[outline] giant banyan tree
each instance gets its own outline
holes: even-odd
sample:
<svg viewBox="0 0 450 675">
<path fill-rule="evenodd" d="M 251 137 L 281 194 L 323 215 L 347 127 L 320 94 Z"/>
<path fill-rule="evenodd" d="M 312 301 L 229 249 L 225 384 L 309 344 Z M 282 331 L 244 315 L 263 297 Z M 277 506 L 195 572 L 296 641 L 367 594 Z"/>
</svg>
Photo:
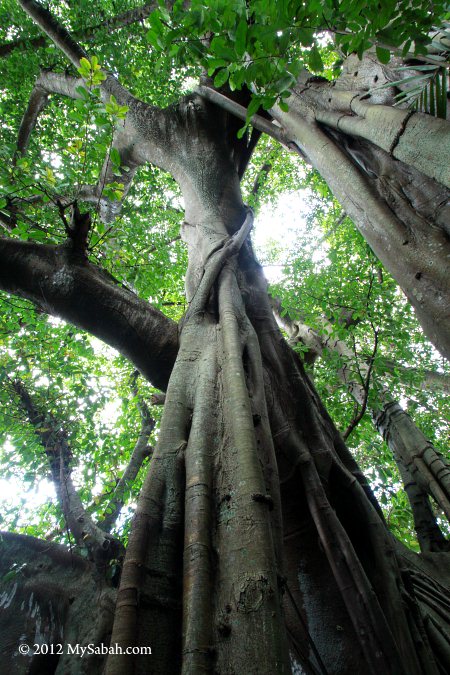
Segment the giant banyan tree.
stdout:
<svg viewBox="0 0 450 675">
<path fill-rule="evenodd" d="M 60 246 L 21 241 L 10 228 L 0 240 L 0 287 L 100 338 L 126 356 L 143 377 L 166 393 L 160 433 L 140 495 L 125 553 L 110 531 L 112 522 L 91 522 L 71 484 L 65 431 L 48 429 L 45 445 L 51 471 L 73 538 L 89 547 L 85 559 L 59 545 L 4 532 L 0 562 L 3 575 L 14 564 L 27 562 L 23 575 L 2 581 L 0 662 L 11 673 L 168 674 L 272 675 L 284 673 L 332 674 L 442 675 L 450 670 L 450 586 L 448 545 L 427 505 L 431 496 L 450 514 L 450 472 L 445 460 L 417 444 L 407 456 L 409 481 L 414 480 L 427 518 L 433 520 L 429 540 L 422 524 L 421 554 L 409 551 L 389 531 L 375 496 L 322 403 L 300 360 L 283 337 L 274 318 L 265 278 L 251 246 L 253 212 L 243 203 L 240 182 L 260 134 L 268 133 L 305 157 L 322 174 L 370 246 L 406 293 L 427 335 L 443 353 L 449 355 L 449 278 L 444 267 L 449 251 L 445 220 L 448 196 L 448 122 L 393 106 L 388 86 L 373 100 L 367 97 L 369 79 L 384 77 L 381 68 L 369 53 L 356 70 L 356 57 L 349 57 L 340 78 L 331 84 L 302 74 L 288 99 L 288 113 L 277 107 L 255 118 L 252 136 L 236 136 L 250 98 L 250 91 L 216 90 L 205 76 L 197 90 L 164 109 L 139 101 L 110 72 L 97 84 L 104 103 L 113 100 L 127 111 L 116 127 L 112 147 L 120 156 L 125 197 L 140 166 L 149 163 L 171 174 L 181 189 L 186 209 L 180 235 L 188 250 L 185 290 L 188 309 L 178 325 L 115 281 L 90 260 L 86 244 L 89 227 L 88 204 L 97 205 L 104 223 L 112 223 L 122 203 L 105 197 L 102 187 L 115 180 L 109 155 L 96 186 L 84 186 Z M 57 97 L 82 98 L 83 76 L 43 69 L 34 87 L 18 133 L 17 156 L 25 155 L 40 114 Z M 124 648 L 151 645 L 152 655 L 119 654 L 79 656 L 62 653 L 31 657 L 18 654 L 17 644 L 38 634 L 48 643 L 116 644 Z M 88 54 L 40 3 L 30 0 L 18 2 L 77 70 Z M 42 412 L 17 381 L 13 389 L 31 423 L 38 424 Z M 112 584 L 103 573 L 105 561 L 123 556 L 120 581 Z M 152 423 L 143 405 L 143 438 Z M 135 452 L 145 455 L 145 439 Z"/>
</svg>

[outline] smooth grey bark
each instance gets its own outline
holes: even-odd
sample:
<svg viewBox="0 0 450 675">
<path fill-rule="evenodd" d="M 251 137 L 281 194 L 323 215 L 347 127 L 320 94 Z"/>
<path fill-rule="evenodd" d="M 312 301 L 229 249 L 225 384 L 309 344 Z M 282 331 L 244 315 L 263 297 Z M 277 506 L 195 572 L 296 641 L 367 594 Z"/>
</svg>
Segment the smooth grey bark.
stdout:
<svg viewBox="0 0 450 675">
<path fill-rule="evenodd" d="M 444 158 L 450 151 L 449 122 L 426 116 L 392 109 L 392 92 L 388 89 L 372 92 L 371 88 L 389 81 L 386 72 L 368 54 L 359 65 L 352 56 L 348 59 L 342 76 L 335 83 L 315 82 L 303 74 L 288 101 L 290 108 L 287 114 L 276 107 L 271 112 L 301 152 L 321 174 L 334 194 L 377 256 L 400 285 L 413 306 L 426 335 L 445 357 L 450 358 L 450 289 L 448 272 L 449 238 L 448 224 L 449 182 L 448 163 Z M 431 133 L 437 123 L 440 130 L 436 136 Z M 386 145 L 385 139 L 391 134 L 391 143 Z M 406 153 L 398 153 L 401 146 Z M 417 137 L 419 125 L 422 130 Z"/>
</svg>

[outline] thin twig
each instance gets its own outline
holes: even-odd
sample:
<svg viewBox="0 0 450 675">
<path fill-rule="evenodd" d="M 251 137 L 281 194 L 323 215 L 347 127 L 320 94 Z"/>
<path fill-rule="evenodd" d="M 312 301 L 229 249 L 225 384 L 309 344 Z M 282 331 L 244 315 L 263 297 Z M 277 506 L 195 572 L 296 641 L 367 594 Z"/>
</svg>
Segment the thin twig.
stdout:
<svg viewBox="0 0 450 675">
<path fill-rule="evenodd" d="M 378 346 L 378 330 L 374 329 L 374 346 L 372 354 L 370 358 L 366 375 L 363 387 L 364 389 L 364 399 L 360 411 L 351 421 L 343 435 L 344 440 L 346 440 L 350 434 L 355 428 L 361 420 L 365 413 L 367 408 L 368 399 L 370 382 L 372 372 L 375 358 Z"/>
</svg>

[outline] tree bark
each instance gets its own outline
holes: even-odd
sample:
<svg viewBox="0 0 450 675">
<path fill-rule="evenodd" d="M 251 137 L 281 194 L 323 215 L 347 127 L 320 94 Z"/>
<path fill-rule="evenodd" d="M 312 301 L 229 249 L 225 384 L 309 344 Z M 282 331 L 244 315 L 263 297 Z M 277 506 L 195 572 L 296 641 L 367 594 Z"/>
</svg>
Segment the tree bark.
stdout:
<svg viewBox="0 0 450 675">
<path fill-rule="evenodd" d="M 399 404 L 390 398 L 387 391 L 383 391 L 377 406 L 369 408 L 373 424 L 387 444 L 398 467 L 411 507 L 419 543 L 422 551 L 449 551 L 449 544 L 444 537 L 437 523 L 429 502 L 430 495 L 442 509 L 450 523 L 449 506 L 449 481 L 450 469 L 445 459 L 434 447 Z M 282 317 L 278 312 L 279 307 L 275 306 L 274 311 L 280 324 L 284 327 L 291 339 L 309 345 L 318 353 L 327 348 L 338 354 L 341 360 L 341 365 L 337 374 L 359 406 L 364 410 L 367 404 L 370 381 L 370 367 L 367 363 L 358 364 L 353 353 L 342 340 L 333 337 L 333 328 L 325 319 L 321 321 L 324 333 L 322 336 L 301 322 L 294 320 L 285 313 Z M 359 380 L 354 376 L 357 372 L 359 376 Z"/>
<path fill-rule="evenodd" d="M 97 646 L 108 643 L 114 612 L 116 590 L 97 573 L 93 564 L 63 546 L 39 540 L 33 537 L 3 532 L 0 537 L 0 662 L 3 670 L 9 669 L 16 675 L 27 675 L 32 672 L 39 673 L 85 673 L 100 675 L 102 668 L 102 659 L 97 655 L 86 653 L 82 660 L 79 654 L 69 654 L 66 643 Z M 35 644 L 54 645 L 54 654 L 35 654 Z M 19 645 L 24 643 L 30 645 L 30 652 L 22 655 L 18 650 Z"/>
<path fill-rule="evenodd" d="M 439 675 L 448 661 L 448 583 L 435 562 L 407 555 L 389 533 L 373 494 L 325 410 L 295 353 L 288 349 L 274 321 L 262 272 L 246 239 L 246 213 L 239 186 L 241 160 L 249 153 L 245 142 L 236 140 L 237 123 L 229 116 L 194 94 L 162 112 L 123 96 L 132 104 L 122 140 L 130 140 L 130 152 L 138 164 L 148 160 L 170 171 L 181 187 L 186 205 L 186 219 L 181 233 L 190 254 L 185 286 L 189 309 L 180 329 L 180 348 L 169 382 L 158 444 L 147 474 L 132 525 L 117 600 L 111 641 L 124 647 L 151 645 L 152 657 L 109 655 L 106 671 L 109 675 L 181 673 L 230 673 L 278 674 L 290 672 L 289 647 L 305 672 L 365 672 L 392 675 Z M 111 320 L 111 313 L 133 345 L 122 345 L 134 360 L 148 366 L 148 373 L 163 382 L 160 368 L 143 353 L 149 335 L 156 335 L 161 357 L 173 341 L 160 337 L 161 318 L 125 290 L 107 287 L 114 306 L 106 306 L 103 274 L 86 263 L 70 266 L 59 248 L 24 246 L 2 241 L 8 289 L 52 306 L 99 335 L 118 340 L 102 324 Z M 53 38 L 75 64 L 80 55 L 76 47 L 59 32 Z M 86 307 L 86 287 L 104 316 L 93 317 Z M 48 271 L 33 278 L 30 257 Z M 76 293 L 78 280 L 87 276 L 90 280 Z M 330 139 L 314 127 L 314 139 Z M 321 148 L 307 144 L 308 152 L 320 154 Z M 304 131 L 297 118 L 292 129 Z M 37 3 L 21 0 L 22 7 Z M 12 263 L 5 255 L 15 251 Z"/>
<path fill-rule="evenodd" d="M 448 164 L 442 157 L 450 152 L 448 122 L 419 114 L 413 118 L 410 114 L 381 104 L 392 102 L 392 93 L 387 89 L 374 95 L 368 93 L 376 80 L 378 87 L 387 77 L 375 71 L 368 55 L 358 67 L 350 58 L 343 76 L 333 83 L 316 82 L 303 75 L 288 101 L 290 109 L 286 113 L 275 107 L 272 113 L 301 152 L 321 174 L 336 197 L 377 256 L 400 285 L 411 303 L 426 335 L 446 358 L 450 358 L 450 288 L 447 270 L 449 250 L 448 212 L 449 180 Z M 414 125 L 411 138 L 407 132 L 409 124 Z M 436 136 L 432 133 L 436 123 L 440 130 Z M 349 70 L 351 64 L 355 69 L 352 79 Z M 435 140 L 439 141 L 439 149 L 433 149 Z M 436 159 L 436 170 L 431 168 Z M 406 149 L 399 154 L 400 146 Z"/>
<path fill-rule="evenodd" d="M 165 389 L 175 360 L 178 346 L 177 325 L 150 305 L 140 299 L 130 291 L 118 285 L 108 273 L 72 253 L 68 246 L 46 246 L 16 240 L 0 238 L 0 288 L 30 300 L 41 310 L 58 316 L 89 332 L 116 349 L 132 361 L 142 374 L 158 388 Z"/>
</svg>

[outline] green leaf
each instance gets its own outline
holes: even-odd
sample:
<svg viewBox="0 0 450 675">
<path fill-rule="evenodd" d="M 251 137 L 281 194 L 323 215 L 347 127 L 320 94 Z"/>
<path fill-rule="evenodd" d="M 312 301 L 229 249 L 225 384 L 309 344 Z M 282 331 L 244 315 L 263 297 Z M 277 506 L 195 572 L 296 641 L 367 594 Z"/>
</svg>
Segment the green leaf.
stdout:
<svg viewBox="0 0 450 675">
<path fill-rule="evenodd" d="M 113 164 L 118 167 L 119 167 L 121 163 L 121 159 L 119 151 L 115 148 L 113 147 L 111 150 L 110 155 L 110 159 Z"/>
<path fill-rule="evenodd" d="M 387 64 L 390 60 L 390 52 L 389 50 L 379 46 L 376 46 L 376 54 L 379 61 L 383 64 Z"/>
<path fill-rule="evenodd" d="M 237 134 L 237 138 L 241 139 L 244 135 L 246 132 L 248 128 L 248 124 L 246 124 L 238 130 Z"/>
<path fill-rule="evenodd" d="M 219 88 L 227 81 L 229 73 L 227 68 L 222 68 L 224 69 L 219 70 L 214 79 L 214 87 Z"/>
<path fill-rule="evenodd" d="M 324 68 L 323 62 L 319 50 L 315 44 L 311 49 L 308 56 L 308 61 L 310 69 L 315 72 L 322 72 Z"/>
<path fill-rule="evenodd" d="M 227 61 L 223 59 L 219 59 L 211 58 L 212 59 L 208 59 L 207 65 L 208 71 L 208 76 L 212 76 L 217 69 L 221 67 L 223 67 L 227 65 Z"/>
<path fill-rule="evenodd" d="M 253 96 L 247 109 L 247 119 L 249 119 L 258 111 L 261 106 L 261 98 L 257 96 Z"/>
<path fill-rule="evenodd" d="M 151 28 L 157 36 L 161 36 L 164 31 L 164 27 L 162 23 L 160 18 L 159 11 L 155 10 L 149 15 L 148 20 L 150 24 Z"/>
<path fill-rule="evenodd" d="M 85 100 L 89 100 L 89 92 L 86 88 L 82 86 L 78 86 L 77 88 L 76 86 L 76 92 Z"/>
<path fill-rule="evenodd" d="M 222 37 L 214 37 L 210 45 L 210 53 L 216 57 L 223 58 L 228 62 L 236 60 L 237 55 L 235 51 L 226 40 Z"/>
<path fill-rule="evenodd" d="M 162 49 L 164 45 L 161 41 L 160 37 L 153 29 L 149 29 L 146 34 L 146 39 L 150 44 L 150 45 L 158 50 Z"/>
<path fill-rule="evenodd" d="M 87 58 L 83 57 L 80 60 L 80 65 L 78 69 L 78 70 L 81 74 L 81 71 L 89 73 L 91 70 L 91 65 L 90 61 Z"/>
<path fill-rule="evenodd" d="M 235 39 L 235 48 L 237 55 L 242 56 L 245 52 L 246 47 L 247 29 L 247 22 L 246 18 L 242 18 L 239 22 L 236 30 Z"/>
</svg>

